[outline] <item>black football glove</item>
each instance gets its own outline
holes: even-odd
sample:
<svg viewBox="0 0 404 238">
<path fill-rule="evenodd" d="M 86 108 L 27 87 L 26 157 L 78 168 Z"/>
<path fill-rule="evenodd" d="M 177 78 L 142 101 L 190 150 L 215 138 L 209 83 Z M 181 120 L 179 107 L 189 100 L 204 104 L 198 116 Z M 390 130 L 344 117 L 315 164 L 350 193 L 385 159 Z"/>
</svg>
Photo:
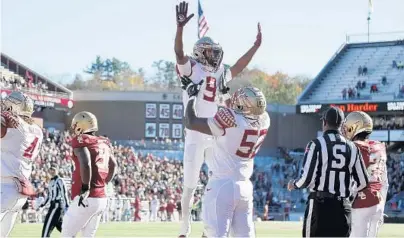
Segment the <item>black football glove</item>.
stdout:
<svg viewBox="0 0 404 238">
<path fill-rule="evenodd" d="M 188 87 L 186 89 L 187 93 L 189 97 L 196 96 L 197 96 L 201 88 L 201 84 L 202 85 L 204 81 L 202 80 L 197 84 L 193 84 L 193 83 L 188 85 Z"/>
<path fill-rule="evenodd" d="M 192 80 L 188 77 L 186 76 L 182 76 L 180 77 L 181 81 L 181 88 L 184 90 L 186 90 L 189 85 L 192 84 Z"/>
<path fill-rule="evenodd" d="M 88 205 L 87 201 L 86 201 L 89 195 L 90 191 L 89 185 L 87 184 L 83 184 L 81 188 L 79 202 L 78 201 L 78 206 L 87 207 L 88 207 Z"/>
<path fill-rule="evenodd" d="M 225 84 L 226 82 L 225 77 L 226 79 L 226 74 L 227 70 L 224 70 L 224 71 L 220 78 L 219 87 L 219 91 L 223 94 L 227 94 L 229 92 L 230 88 Z"/>
</svg>

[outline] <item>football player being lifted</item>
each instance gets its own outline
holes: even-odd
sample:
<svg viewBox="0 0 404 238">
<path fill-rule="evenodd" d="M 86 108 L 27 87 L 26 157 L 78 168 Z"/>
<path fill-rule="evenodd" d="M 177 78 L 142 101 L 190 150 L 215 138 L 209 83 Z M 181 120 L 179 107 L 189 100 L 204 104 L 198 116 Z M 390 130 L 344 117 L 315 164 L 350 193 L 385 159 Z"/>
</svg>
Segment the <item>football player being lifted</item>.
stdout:
<svg viewBox="0 0 404 238">
<path fill-rule="evenodd" d="M 242 87 L 231 96 L 229 107 L 220 107 L 214 116 L 204 118 L 198 115 L 196 103 L 198 92 L 201 85 L 191 84 L 188 88 L 190 99 L 186 107 L 185 120 L 185 125 L 188 130 L 196 131 L 214 137 L 213 143 L 212 154 L 205 158 L 209 171 L 209 181 L 205 190 L 202 202 L 202 218 L 204 225 L 204 234 L 208 237 L 228 237 L 230 232 L 233 237 L 255 237 L 255 232 L 253 220 L 253 186 L 250 180 L 254 164 L 253 160 L 265 138 L 270 124 L 270 119 L 266 109 L 266 102 L 265 97 L 259 89 L 252 87 Z"/>
<path fill-rule="evenodd" d="M 13 228 L 18 212 L 22 210 L 23 205 L 26 203 L 28 196 L 33 196 L 35 192 L 33 187 L 29 180 L 32 170 L 32 165 L 39 153 L 43 138 L 43 133 L 41 128 L 35 124 L 31 116 L 34 110 L 34 104 L 32 99 L 20 92 L 13 92 L 1 101 L 1 107 L 1 204 L 1 237 L 7 237 Z"/>
<path fill-rule="evenodd" d="M 260 26 L 258 23 L 258 31 L 255 42 L 251 48 L 231 67 L 225 67 L 222 62 L 223 54 L 222 47 L 216 42 L 209 37 L 203 37 L 196 42 L 193 48 L 193 52 L 191 56 L 185 56 L 183 49 L 183 28 L 195 14 L 188 15 L 188 3 L 182 1 L 176 8 L 177 28 L 175 40 L 176 68 L 179 76 L 186 76 L 195 84 L 202 82 L 200 92 L 196 97 L 196 108 L 199 117 L 213 117 L 217 111 L 218 104 L 227 93 L 229 89 L 226 85 L 230 80 L 238 75 L 248 64 L 260 46 L 262 39 Z M 199 179 L 200 169 L 206 156 L 210 151 L 212 136 L 201 133 L 198 131 L 193 131 L 185 129 L 184 168 L 184 182 L 182 198 L 182 213 L 183 221 L 180 232 L 180 237 L 187 237 L 190 233 L 190 212 L 193 201 L 193 195 Z M 184 107 L 186 106 L 189 98 L 186 92 L 183 92 L 183 99 Z M 187 84 L 182 81 L 184 90 Z"/>
<path fill-rule="evenodd" d="M 384 208 L 388 189 L 388 181 L 386 164 L 387 156 L 385 144 L 378 141 L 370 140 L 369 137 L 373 130 L 373 123 L 371 117 L 363 111 L 356 111 L 348 114 L 343 124 L 342 131 L 346 138 L 352 140 L 360 150 L 366 167 L 369 174 L 369 185 L 364 189 L 358 192 L 352 206 L 352 226 L 351 237 L 376 237 L 381 224 L 383 223 Z"/>
<path fill-rule="evenodd" d="M 74 116 L 71 124 L 71 128 L 73 135 L 72 141 L 74 169 L 72 177 L 72 183 L 71 194 L 72 202 L 64 217 L 62 227 L 62 237 L 75 237 L 80 230 L 83 237 L 94 237 L 100 221 L 101 216 L 107 207 L 106 185 L 109 183 L 116 173 L 117 163 L 114 157 L 111 145 L 109 139 L 101 136 L 97 136 L 98 126 L 97 118 L 92 113 L 84 111 L 78 113 Z"/>
</svg>

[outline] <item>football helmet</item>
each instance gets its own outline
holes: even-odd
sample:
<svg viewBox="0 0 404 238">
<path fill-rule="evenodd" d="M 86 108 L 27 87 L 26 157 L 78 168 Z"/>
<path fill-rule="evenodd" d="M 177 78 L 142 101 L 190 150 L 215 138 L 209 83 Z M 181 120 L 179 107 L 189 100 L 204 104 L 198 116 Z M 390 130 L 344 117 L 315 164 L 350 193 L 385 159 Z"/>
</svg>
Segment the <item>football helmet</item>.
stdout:
<svg viewBox="0 0 404 238">
<path fill-rule="evenodd" d="M 77 113 L 74 117 L 73 117 L 71 125 L 71 129 L 73 134 L 76 135 L 80 135 L 85 133 L 94 132 L 98 131 L 98 123 L 97 119 L 95 115 L 89 112 L 85 111 Z"/>
<path fill-rule="evenodd" d="M 17 91 L 13 91 L 13 92 L 1 101 L 1 110 L 4 111 L 9 111 L 16 115 L 20 116 L 31 117 L 34 111 L 34 103 L 32 99 L 28 96 L 21 92 Z"/>
<path fill-rule="evenodd" d="M 365 132 L 372 133 L 373 129 L 373 122 L 371 117 L 366 113 L 362 111 L 355 111 L 348 114 L 345 119 L 342 126 L 342 131 L 344 135 L 347 139 L 352 140 L 354 137 L 360 133 Z"/>
<path fill-rule="evenodd" d="M 222 48 L 218 43 L 213 41 L 210 37 L 201 37 L 195 44 L 193 50 L 192 58 L 196 61 L 200 63 L 205 71 L 213 73 L 217 72 L 221 64 L 223 57 L 223 52 Z"/>
<path fill-rule="evenodd" d="M 248 116 L 258 116 L 263 114 L 266 110 L 266 100 L 264 94 L 257 88 L 248 86 L 238 89 L 232 96 L 230 102 L 230 107 L 237 113 L 242 114 Z"/>
</svg>

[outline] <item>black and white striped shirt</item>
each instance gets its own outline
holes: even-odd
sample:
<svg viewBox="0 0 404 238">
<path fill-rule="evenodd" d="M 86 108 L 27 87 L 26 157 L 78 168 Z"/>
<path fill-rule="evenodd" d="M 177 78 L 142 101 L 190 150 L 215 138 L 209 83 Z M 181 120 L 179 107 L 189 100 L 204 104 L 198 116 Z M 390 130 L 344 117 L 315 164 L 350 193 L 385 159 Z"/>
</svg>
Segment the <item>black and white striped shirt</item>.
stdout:
<svg viewBox="0 0 404 238">
<path fill-rule="evenodd" d="M 329 130 L 316 139 L 311 141 L 307 146 L 304 158 L 302 170 L 300 177 L 295 182 L 296 188 L 309 188 L 310 192 L 319 191 L 327 192 L 337 196 L 346 198 L 351 196 L 354 191 L 353 182 L 357 183 L 355 191 L 359 191 L 365 188 L 368 183 L 368 176 L 364 162 L 360 151 L 353 142 L 346 139 L 337 130 Z"/>
<path fill-rule="evenodd" d="M 69 199 L 68 201 L 68 196 L 64 181 L 58 176 L 54 176 L 51 180 L 48 186 L 48 195 L 43 205 L 46 205 L 49 201 L 63 203 L 65 207 L 66 206 L 68 205 Z"/>
</svg>

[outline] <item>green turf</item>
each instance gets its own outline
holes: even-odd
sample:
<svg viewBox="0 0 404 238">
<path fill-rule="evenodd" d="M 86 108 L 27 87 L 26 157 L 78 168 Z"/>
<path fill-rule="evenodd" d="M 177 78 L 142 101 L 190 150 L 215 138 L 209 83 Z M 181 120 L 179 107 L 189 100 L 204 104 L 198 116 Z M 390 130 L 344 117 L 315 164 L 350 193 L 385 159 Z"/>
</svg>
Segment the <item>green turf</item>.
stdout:
<svg viewBox="0 0 404 238">
<path fill-rule="evenodd" d="M 146 223 L 128 223 L 123 222 L 119 223 L 113 223 L 101 224 L 96 235 L 98 237 L 177 237 L 180 225 L 179 223 L 163 223 L 159 222 L 153 223 L 154 222 Z M 257 237 L 301 237 L 301 230 L 302 224 L 298 222 L 257 222 L 256 227 Z M 12 232 L 11 237 L 40 237 L 41 234 L 42 224 L 16 224 Z M 378 237 L 404 237 L 404 224 L 384 224 L 381 229 Z M 202 231 L 202 223 L 193 223 L 193 228 L 192 237 L 201 237 Z M 60 237 L 59 231 L 55 230 L 54 229 L 52 237 Z"/>
</svg>

